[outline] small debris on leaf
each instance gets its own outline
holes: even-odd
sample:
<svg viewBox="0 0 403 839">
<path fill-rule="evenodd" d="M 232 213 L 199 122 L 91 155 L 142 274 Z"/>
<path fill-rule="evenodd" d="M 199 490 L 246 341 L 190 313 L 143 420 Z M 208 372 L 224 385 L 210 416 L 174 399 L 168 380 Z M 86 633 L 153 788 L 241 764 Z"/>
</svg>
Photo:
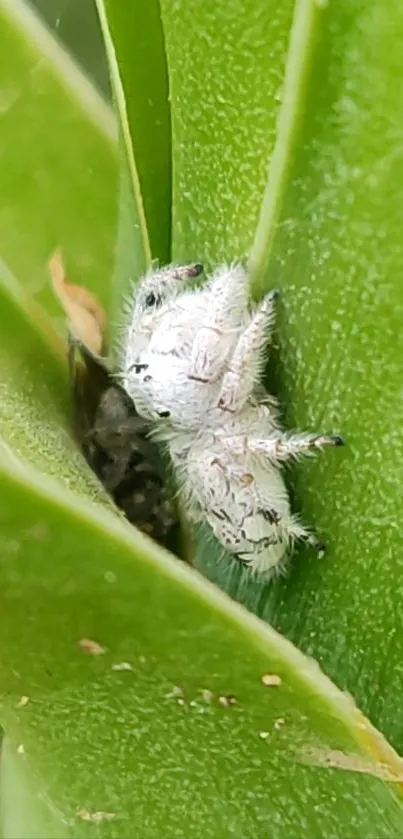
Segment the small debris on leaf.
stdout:
<svg viewBox="0 0 403 839">
<path fill-rule="evenodd" d="M 259 734 L 260 739 L 265 740 L 269 739 L 270 735 L 271 734 L 267 731 L 260 731 Z"/>
<path fill-rule="evenodd" d="M 261 680 L 263 685 L 267 687 L 273 687 L 281 685 L 282 681 L 281 677 L 279 675 L 272 673 L 267 673 L 262 675 Z"/>
<path fill-rule="evenodd" d="M 124 661 L 123 662 L 117 663 L 112 665 L 111 669 L 115 671 L 132 671 L 133 669 L 132 665 L 128 662 Z"/>
<path fill-rule="evenodd" d="M 78 817 L 84 821 L 89 822 L 97 823 L 98 824 L 104 821 L 110 821 L 116 818 L 116 814 L 111 812 L 97 811 L 91 812 L 84 808 L 80 808 L 77 812 Z"/>
<path fill-rule="evenodd" d="M 53 290 L 68 318 L 73 335 L 85 344 L 93 353 L 98 354 L 102 353 L 106 323 L 106 315 L 103 308 L 95 296 L 85 288 L 72 283 L 67 279 L 61 251 L 57 250 L 50 259 L 48 264 Z"/>
<path fill-rule="evenodd" d="M 218 698 L 218 703 L 223 707 L 233 707 L 236 703 L 237 705 L 237 700 L 235 696 L 231 695 L 220 695 Z"/>
<path fill-rule="evenodd" d="M 285 722 L 284 718 L 279 718 L 274 721 L 274 729 L 279 730 L 285 723 Z"/>
<path fill-rule="evenodd" d="M 201 692 L 202 698 L 205 702 L 210 703 L 214 700 L 214 696 L 213 692 L 209 689 L 202 689 Z"/>
<path fill-rule="evenodd" d="M 17 704 L 17 708 L 21 708 L 26 706 L 30 700 L 28 696 L 21 696 Z"/>
<path fill-rule="evenodd" d="M 170 692 L 169 692 L 165 695 L 167 699 L 168 698 L 175 698 L 182 697 L 183 699 L 184 694 L 183 690 L 180 686 L 174 685 Z"/>
<path fill-rule="evenodd" d="M 96 656 L 102 655 L 106 653 L 106 648 L 102 647 L 98 642 L 91 639 L 85 638 L 81 638 L 78 643 L 79 648 L 84 652 L 91 655 Z"/>
<path fill-rule="evenodd" d="M 19 744 L 17 748 L 17 753 L 22 755 L 25 754 L 25 749 L 23 744 Z"/>
</svg>

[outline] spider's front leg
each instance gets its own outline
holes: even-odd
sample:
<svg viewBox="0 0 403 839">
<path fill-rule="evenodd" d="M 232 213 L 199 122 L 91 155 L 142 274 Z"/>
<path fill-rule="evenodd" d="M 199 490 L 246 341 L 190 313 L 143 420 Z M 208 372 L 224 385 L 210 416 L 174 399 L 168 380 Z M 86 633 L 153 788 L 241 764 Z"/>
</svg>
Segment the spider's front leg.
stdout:
<svg viewBox="0 0 403 839">
<path fill-rule="evenodd" d="M 269 337 L 273 329 L 275 320 L 275 302 L 279 295 L 278 291 L 271 291 L 264 299 L 245 330 L 241 333 L 229 364 L 229 370 L 224 374 L 219 400 L 219 407 L 230 412 L 234 413 L 240 410 L 252 393 L 255 386 L 259 380 L 264 362 L 263 351 Z"/>
<path fill-rule="evenodd" d="M 193 345 L 188 376 L 192 379 L 206 383 L 213 381 L 218 377 L 231 350 L 237 334 L 245 318 L 247 307 L 247 276 L 245 270 L 239 265 L 220 268 L 214 275 L 208 287 L 208 298 L 207 309 L 200 313 L 201 324 L 196 333 Z"/>
<path fill-rule="evenodd" d="M 291 458 L 309 454 L 327 447 L 341 446 L 345 443 L 340 435 L 326 435 L 311 433 L 304 433 L 288 434 L 276 430 L 266 438 L 249 437 L 245 435 L 227 435 L 221 432 L 217 432 L 217 436 L 224 448 L 236 456 L 244 454 L 249 454 L 265 456 L 274 462 L 287 460 Z"/>
</svg>

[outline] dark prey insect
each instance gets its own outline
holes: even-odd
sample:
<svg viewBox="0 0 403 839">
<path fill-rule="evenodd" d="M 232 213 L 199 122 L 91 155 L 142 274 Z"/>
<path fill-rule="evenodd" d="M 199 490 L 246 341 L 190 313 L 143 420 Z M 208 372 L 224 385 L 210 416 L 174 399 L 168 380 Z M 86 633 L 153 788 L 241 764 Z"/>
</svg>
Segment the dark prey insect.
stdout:
<svg viewBox="0 0 403 839">
<path fill-rule="evenodd" d="M 177 547 L 178 531 L 176 509 L 166 485 L 162 460 L 156 445 L 146 436 L 150 424 L 138 415 L 131 399 L 114 379 L 100 358 L 95 355 L 79 340 L 69 333 L 69 366 L 72 395 L 74 430 L 81 449 L 89 465 L 130 522 L 159 542 L 173 550 Z"/>
</svg>

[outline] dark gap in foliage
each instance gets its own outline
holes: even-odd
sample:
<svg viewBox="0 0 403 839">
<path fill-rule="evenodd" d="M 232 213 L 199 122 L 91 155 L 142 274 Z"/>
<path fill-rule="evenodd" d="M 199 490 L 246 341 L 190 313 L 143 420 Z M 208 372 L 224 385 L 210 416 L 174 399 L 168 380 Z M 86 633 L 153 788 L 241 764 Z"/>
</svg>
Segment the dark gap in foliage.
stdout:
<svg viewBox="0 0 403 839">
<path fill-rule="evenodd" d="M 147 436 L 148 428 L 146 421 L 139 417 L 132 402 L 101 361 L 80 343 L 70 339 L 69 353 L 74 433 L 79 446 L 87 462 L 117 506 L 131 523 L 173 552 L 180 555 L 180 529 L 175 506 L 166 477 L 163 463 L 157 447 Z"/>
</svg>

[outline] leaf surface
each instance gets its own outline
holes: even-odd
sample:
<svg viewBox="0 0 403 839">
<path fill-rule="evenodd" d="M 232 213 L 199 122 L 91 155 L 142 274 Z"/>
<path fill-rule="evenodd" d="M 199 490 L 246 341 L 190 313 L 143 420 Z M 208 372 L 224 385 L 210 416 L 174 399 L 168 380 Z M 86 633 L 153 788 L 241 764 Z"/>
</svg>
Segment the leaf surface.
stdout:
<svg viewBox="0 0 403 839">
<path fill-rule="evenodd" d="M 255 293 L 274 286 L 282 291 L 278 332 L 281 352 L 270 351 L 269 386 L 281 399 L 286 427 L 344 434 L 348 446 L 287 471 L 295 508 L 329 545 L 326 559 L 319 561 L 312 552 L 300 549 L 290 563 L 288 576 L 268 585 L 251 581 L 201 537 L 199 566 L 214 580 L 264 617 L 322 663 L 328 674 L 352 693 L 399 750 L 403 748 L 403 725 L 400 712 L 402 685 L 402 506 L 401 397 L 403 288 L 400 275 L 403 262 L 401 215 L 403 174 L 401 89 L 403 80 L 400 45 L 403 32 L 403 10 L 398 0 L 368 4 L 361 0 L 321 3 L 305 0 L 293 4 L 261 4 L 260 0 L 178 2 L 162 2 L 172 101 L 173 149 L 173 258 L 205 260 L 209 264 L 249 256 Z M 199 61 L 192 60 L 197 39 Z M 271 157 L 266 185 L 266 161 Z"/>
<path fill-rule="evenodd" d="M 124 0 L 97 0 L 104 32 L 106 23 L 114 46 L 117 68 L 112 70 L 112 86 L 116 92 L 116 69 L 120 79 L 131 140 L 135 153 L 136 167 L 152 256 L 165 264 L 170 260 L 171 208 L 171 141 L 168 81 L 163 33 L 158 0 L 133 0 L 129 3 Z"/>
<path fill-rule="evenodd" d="M 15 463 L 23 472 L 25 463 L 33 464 L 41 471 L 61 479 L 65 485 L 79 494 L 88 495 L 93 499 L 107 503 L 104 492 L 80 454 L 72 435 L 70 395 L 67 376 L 66 349 L 45 313 L 38 304 L 29 299 L 17 281 L 4 264 L 0 264 L 0 305 L 2 325 L 0 332 L 0 457 Z"/>
<path fill-rule="evenodd" d="M 116 189 L 117 175 L 116 130 L 112 113 L 79 69 L 41 23 L 32 10 L 20 0 L 0 0 L 1 49 L 0 53 L 1 119 L 1 142 L 0 175 L 2 196 L 0 219 L 0 255 L 27 289 L 54 314 L 59 312 L 49 287 L 46 266 L 50 254 L 60 245 L 63 249 L 72 279 L 91 288 L 107 303 L 112 272 L 116 221 Z"/>
<path fill-rule="evenodd" d="M 353 705 L 295 648 L 200 577 L 108 513 L 70 495 L 26 466 L 24 474 L 4 465 L 0 483 L 1 561 L 0 658 L 1 720 L 9 738 L 2 769 L 3 786 L 10 794 L 5 806 L 7 836 L 18 836 L 55 835 L 55 819 L 60 823 L 58 835 L 128 837 L 136 830 L 142 837 L 196 835 L 201 837 L 252 836 L 294 837 L 303 835 L 387 838 L 402 832 L 403 814 L 393 789 L 371 774 L 396 761 L 387 745 L 381 747 L 382 761 L 366 763 L 365 773 L 305 765 L 304 748 L 331 749 L 355 756 L 363 752 L 359 742 L 369 729 Z M 19 810 L 13 805 L 16 794 L 34 802 L 31 820 L 22 825 Z M 267 688 L 261 679 L 275 673 L 279 684 Z"/>
<path fill-rule="evenodd" d="M 1 776 L 3 834 L 8 837 L 71 836 L 130 837 L 135 828 L 144 839 L 166 836 L 268 836 L 281 839 L 314 836 L 389 839 L 403 833 L 403 816 L 397 784 L 403 776 L 400 759 L 341 692 L 291 643 L 110 513 L 69 492 L 43 473 L 24 427 L 8 445 L 26 450 L 24 469 L 10 455 L 0 458 L 0 663 L 1 722 L 7 733 Z M 276 120 L 282 97 L 276 84 L 284 75 L 292 12 L 291 6 L 262 8 L 256 0 L 235 3 L 176 3 L 162 5 L 173 106 L 173 257 L 204 259 L 207 264 L 246 255 L 252 248 L 265 188 L 267 159 L 276 147 Z M 280 330 L 282 352 L 275 379 L 291 419 L 334 420 L 331 400 L 320 403 L 328 379 L 320 379 L 316 347 L 327 353 L 332 303 L 328 267 L 300 285 L 295 277 L 295 253 L 304 254 L 308 271 L 314 249 L 308 234 L 313 223 L 307 199 L 311 167 L 320 180 L 326 171 L 327 154 L 316 171 L 309 118 L 320 136 L 332 131 L 333 104 L 319 113 L 336 77 L 334 69 L 323 93 L 310 85 L 297 96 L 301 116 L 288 122 L 292 132 L 272 216 L 260 216 L 260 256 L 252 249 L 257 280 L 270 279 L 275 267 L 285 295 Z M 302 645 L 339 666 L 335 678 L 353 683 L 355 646 L 347 646 L 345 567 L 331 554 L 325 563 L 307 555 L 295 559 L 287 579 L 266 587 L 243 579 L 205 542 L 205 569 L 256 611 L 264 612 Z M 3 380 L 23 406 L 31 397 L 22 361 L 32 356 L 35 397 L 56 423 L 65 392 L 58 366 L 34 318 L 5 280 L 1 292 L 9 317 L 2 350 L 13 381 Z M 116 276 L 121 292 L 151 256 L 119 69 L 106 17 L 103 21 L 123 134 L 122 214 Z M 319 463 L 297 470 L 296 499 L 335 546 L 344 544 L 338 510 L 346 488 L 345 459 Z M 363 40 L 373 33 L 360 3 L 340 21 L 341 41 L 329 9 L 315 11 L 305 30 L 305 49 L 317 46 L 310 72 L 318 85 L 333 58 L 337 67 L 348 55 L 347 44 L 361 13 L 359 30 Z M 373 628 L 365 623 L 376 584 L 368 573 L 362 576 L 355 600 L 363 647 L 388 653 L 384 632 L 385 616 Z M 186 63 L 197 33 L 200 38 L 200 62 Z M 301 243 L 291 210 L 305 221 Z M 337 656 L 339 637 L 343 644 L 343 672 Z M 332 212 L 322 217 L 331 238 Z M 337 621 L 326 623 L 331 599 Z M 315 622 L 306 636 L 306 621 L 315 610 Z M 11 410 L 4 424 L 8 434 L 13 428 Z M 323 307 L 314 319 L 315 295 Z M 321 194 L 312 176 L 312 195 Z M 304 493 L 299 492 L 299 475 L 304 476 Z M 317 375 L 316 402 L 310 395 Z M 342 205 L 353 213 L 355 200 Z M 21 819 L 22 806 L 32 817 Z M 356 335 L 350 318 L 350 339 Z"/>
</svg>

